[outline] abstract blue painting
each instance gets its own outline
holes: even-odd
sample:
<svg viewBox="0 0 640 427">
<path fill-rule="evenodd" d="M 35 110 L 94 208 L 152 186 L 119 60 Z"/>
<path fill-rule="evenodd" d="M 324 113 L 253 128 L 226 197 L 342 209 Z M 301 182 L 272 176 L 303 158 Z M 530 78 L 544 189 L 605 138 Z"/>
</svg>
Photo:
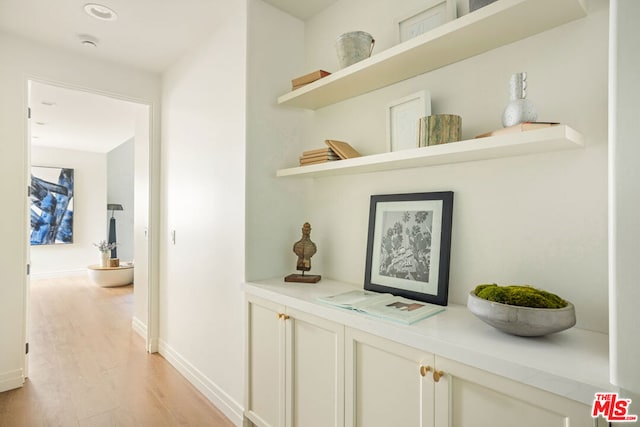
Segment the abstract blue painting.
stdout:
<svg viewBox="0 0 640 427">
<path fill-rule="evenodd" d="M 73 208 L 74 186 L 74 168 L 41 167 L 33 166 L 31 170 L 30 203 L 30 224 L 31 228 L 30 239 L 30 245 L 73 244 Z"/>
</svg>

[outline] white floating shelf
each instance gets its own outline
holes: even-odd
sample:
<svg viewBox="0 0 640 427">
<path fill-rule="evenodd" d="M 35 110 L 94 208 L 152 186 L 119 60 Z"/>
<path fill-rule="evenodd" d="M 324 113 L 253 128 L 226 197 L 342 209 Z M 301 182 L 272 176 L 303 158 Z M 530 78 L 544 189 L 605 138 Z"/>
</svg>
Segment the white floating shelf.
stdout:
<svg viewBox="0 0 640 427">
<path fill-rule="evenodd" d="M 499 0 L 491 4 L 382 52 L 278 98 L 278 104 L 307 109 L 316 109 L 375 90 L 522 39 L 586 16 L 586 12 L 582 0 Z"/>
<path fill-rule="evenodd" d="M 497 136 L 462 141 L 434 146 L 404 150 L 318 164 L 277 170 L 276 177 L 283 177 L 299 176 L 304 177 L 317 177 L 347 174 L 363 173 L 466 162 L 517 156 L 538 153 L 580 148 L 584 146 L 583 136 L 572 128 L 564 125 L 559 125 L 548 128 Z"/>
</svg>

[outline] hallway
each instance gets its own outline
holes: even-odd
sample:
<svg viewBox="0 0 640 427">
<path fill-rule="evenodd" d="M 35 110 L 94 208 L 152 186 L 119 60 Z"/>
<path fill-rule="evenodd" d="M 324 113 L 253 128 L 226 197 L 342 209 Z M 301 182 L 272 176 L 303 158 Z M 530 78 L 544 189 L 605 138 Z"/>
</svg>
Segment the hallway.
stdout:
<svg viewBox="0 0 640 427">
<path fill-rule="evenodd" d="M 0 427 L 31 426 L 232 426 L 231 422 L 205 398 L 160 355 L 146 353 L 143 339 L 132 330 L 131 323 L 133 308 L 133 287 L 101 288 L 88 281 L 84 275 L 64 278 L 33 280 L 31 287 L 31 306 L 30 375 L 23 388 L 0 394 Z"/>
</svg>

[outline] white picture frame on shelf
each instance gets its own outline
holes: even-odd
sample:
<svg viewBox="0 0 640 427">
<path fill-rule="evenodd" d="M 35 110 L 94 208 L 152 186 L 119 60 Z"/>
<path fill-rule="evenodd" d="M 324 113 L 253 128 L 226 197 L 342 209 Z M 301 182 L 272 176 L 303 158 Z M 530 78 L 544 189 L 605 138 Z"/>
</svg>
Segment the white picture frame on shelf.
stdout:
<svg viewBox="0 0 640 427">
<path fill-rule="evenodd" d="M 457 18 L 456 0 L 432 0 L 428 2 L 427 6 L 415 11 L 396 20 L 396 26 L 397 42 L 401 43 L 440 26 Z"/>
<path fill-rule="evenodd" d="M 425 89 L 392 102 L 387 107 L 387 137 L 388 151 L 392 152 L 407 149 L 418 147 L 418 140 L 417 125 L 420 118 L 431 114 L 431 103 L 430 92 Z"/>
</svg>

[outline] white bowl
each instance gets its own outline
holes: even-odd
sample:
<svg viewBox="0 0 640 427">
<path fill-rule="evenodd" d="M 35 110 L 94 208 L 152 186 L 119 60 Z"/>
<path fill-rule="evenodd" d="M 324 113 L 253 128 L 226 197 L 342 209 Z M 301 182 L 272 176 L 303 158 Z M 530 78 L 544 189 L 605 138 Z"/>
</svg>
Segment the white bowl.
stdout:
<svg viewBox="0 0 640 427">
<path fill-rule="evenodd" d="M 87 270 L 90 278 L 93 282 L 102 287 L 115 287 L 128 285 L 133 283 L 134 274 L 134 270 L 133 266 L 105 267 L 101 267 L 97 265 L 90 265 Z"/>
<path fill-rule="evenodd" d="M 537 308 L 509 305 L 486 300 L 475 295 L 474 291 L 471 291 L 468 298 L 467 306 L 470 311 L 484 322 L 506 333 L 519 336 L 541 336 L 561 331 L 574 326 L 576 322 L 575 308 L 570 302 L 566 307 L 557 309 Z"/>
</svg>

